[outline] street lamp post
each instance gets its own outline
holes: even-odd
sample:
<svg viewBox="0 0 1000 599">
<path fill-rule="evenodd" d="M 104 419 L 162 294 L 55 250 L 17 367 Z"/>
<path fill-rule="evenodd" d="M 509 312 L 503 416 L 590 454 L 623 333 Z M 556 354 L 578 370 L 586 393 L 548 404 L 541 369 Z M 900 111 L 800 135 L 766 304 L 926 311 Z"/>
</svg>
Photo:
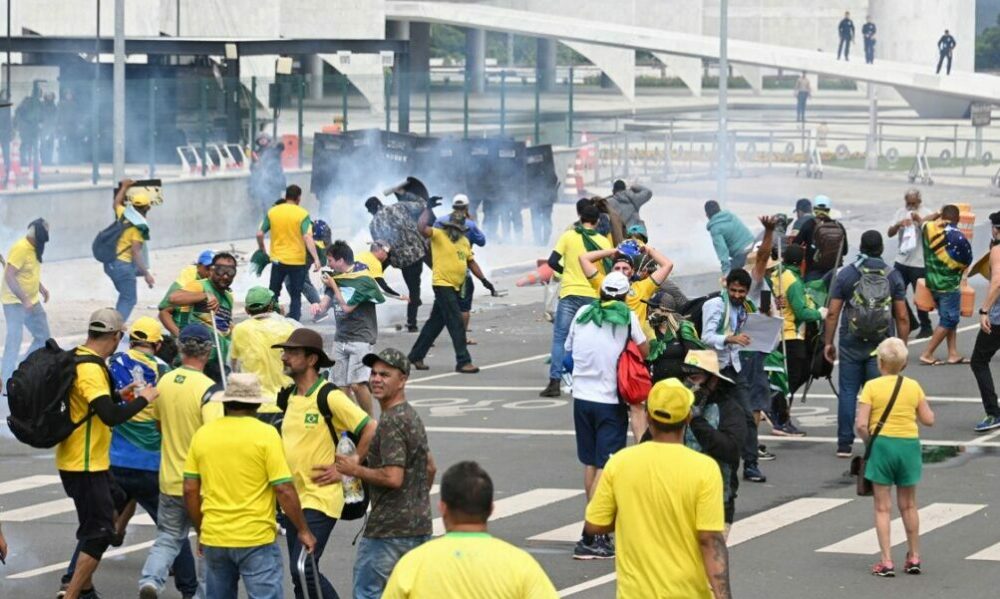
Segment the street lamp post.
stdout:
<svg viewBox="0 0 1000 599">
<path fill-rule="evenodd" d="M 720 0 L 719 41 L 719 82 L 718 86 L 719 98 L 718 115 L 717 166 L 717 200 L 722 206 L 726 206 L 727 198 L 728 154 L 727 116 L 728 82 L 728 0 Z"/>
<path fill-rule="evenodd" d="M 113 181 L 120 181 L 124 178 L 125 146 L 125 47 L 124 32 L 125 22 L 125 0 L 115 0 L 114 60 L 113 79 Z"/>
</svg>

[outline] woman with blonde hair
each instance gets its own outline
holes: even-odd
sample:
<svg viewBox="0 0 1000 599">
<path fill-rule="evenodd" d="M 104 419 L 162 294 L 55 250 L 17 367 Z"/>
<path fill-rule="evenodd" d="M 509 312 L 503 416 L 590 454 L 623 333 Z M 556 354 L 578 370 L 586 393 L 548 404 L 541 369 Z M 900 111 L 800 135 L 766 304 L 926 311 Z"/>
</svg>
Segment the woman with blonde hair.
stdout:
<svg viewBox="0 0 1000 599">
<path fill-rule="evenodd" d="M 872 574 L 881 577 L 896 576 L 891 554 L 890 525 L 892 505 L 891 488 L 897 487 L 897 503 L 907 538 L 907 551 L 904 570 L 907 574 L 921 574 L 919 542 L 919 517 L 916 502 L 916 486 L 921 477 L 922 457 L 917 423 L 933 427 L 935 417 L 918 382 L 900 374 L 907 364 L 908 350 L 904 342 L 897 338 L 890 338 L 881 342 L 877 349 L 877 361 L 881 376 L 868 382 L 864 387 L 860 396 L 855 425 L 858 435 L 872 446 L 866 463 L 864 475 L 873 485 L 876 531 L 881 553 L 880 560 L 872 568 Z"/>
</svg>

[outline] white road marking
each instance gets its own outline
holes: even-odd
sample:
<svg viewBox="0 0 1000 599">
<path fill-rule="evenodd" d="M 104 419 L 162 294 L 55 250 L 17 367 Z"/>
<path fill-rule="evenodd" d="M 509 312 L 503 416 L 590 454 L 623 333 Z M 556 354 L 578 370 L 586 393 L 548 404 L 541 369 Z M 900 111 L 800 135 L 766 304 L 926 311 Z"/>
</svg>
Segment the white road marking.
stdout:
<svg viewBox="0 0 1000 599">
<path fill-rule="evenodd" d="M 493 513 L 490 518 L 491 523 L 512 516 L 584 494 L 584 490 L 566 489 L 539 488 L 495 501 Z M 436 518 L 433 522 L 433 532 L 435 536 L 444 534 L 445 530 L 442 518 Z"/>
<path fill-rule="evenodd" d="M 970 325 L 956 329 L 956 333 L 961 333 L 979 329 L 981 325 L 977 324 L 972 324 L 974 325 Z M 929 341 L 930 337 L 925 337 L 927 338 L 909 340 L 907 343 L 909 345 L 915 345 L 925 343 Z"/>
<path fill-rule="evenodd" d="M 971 560 L 1000 561 L 1000 543 L 997 543 L 978 552 L 964 559 Z"/>
<path fill-rule="evenodd" d="M 65 570 L 69 566 L 69 561 L 62 562 L 21 572 L 7 576 L 7 579 L 25 579 L 53 572 L 60 572 Z M 108 550 L 104 554 L 102 560 L 109 558 L 128 554 L 151 548 L 155 541 L 147 541 L 138 544 L 130 545 Z"/>
<path fill-rule="evenodd" d="M 25 522 L 39 519 L 54 515 L 71 512 L 75 510 L 74 504 L 71 499 L 66 498 L 35 504 L 3 512 L 0 512 L 0 522 Z"/>
<path fill-rule="evenodd" d="M 1000 437 L 1000 429 L 995 431 L 978 437 L 974 440 L 969 443 L 969 445 L 981 446 L 986 444 L 990 442 L 994 438 Z"/>
<path fill-rule="evenodd" d="M 557 592 L 559 597 L 566 597 L 612 582 L 616 579 L 616 575 L 613 571 L 612 573 L 563 589 Z"/>
<path fill-rule="evenodd" d="M 0 495 L 4 495 L 61 483 L 61 478 L 57 475 L 34 475 L 11 480 L 0 483 Z"/>
<path fill-rule="evenodd" d="M 739 520 L 734 523 L 727 541 L 728 547 L 733 547 L 784 527 L 809 518 L 851 502 L 853 499 L 821 498 L 799 498 L 776 507 Z"/>
<path fill-rule="evenodd" d="M 529 541 L 559 542 L 576 542 L 580 537 L 583 528 L 584 522 L 583 520 L 561 527 L 554 529 L 532 536 L 527 539 Z"/>
<path fill-rule="evenodd" d="M 986 504 L 933 503 L 919 510 L 920 522 L 920 532 L 922 536 L 928 533 L 972 514 L 986 507 Z M 868 530 L 833 544 L 816 550 L 817 552 L 868 555 L 876 554 L 879 551 L 875 528 Z M 891 523 L 891 536 L 894 547 L 907 541 L 901 518 L 896 518 Z"/>
<path fill-rule="evenodd" d="M 480 370 L 483 371 L 498 368 L 521 363 L 542 360 L 550 355 L 545 353 L 484 366 L 480 366 Z M 462 376 L 462 373 L 454 372 L 448 372 L 440 374 L 434 375 L 408 381 L 412 384 L 418 384 L 427 381 L 456 376 Z"/>
</svg>

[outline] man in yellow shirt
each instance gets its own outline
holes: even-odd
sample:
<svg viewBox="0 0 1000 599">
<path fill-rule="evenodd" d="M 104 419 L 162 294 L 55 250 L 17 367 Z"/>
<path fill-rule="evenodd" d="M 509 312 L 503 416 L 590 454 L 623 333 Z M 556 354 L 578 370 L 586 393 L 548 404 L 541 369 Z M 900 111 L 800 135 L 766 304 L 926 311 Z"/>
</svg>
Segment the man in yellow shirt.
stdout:
<svg viewBox="0 0 1000 599">
<path fill-rule="evenodd" d="M 211 266 L 215 253 L 212 249 L 201 251 L 195 263 L 187 266 L 181 270 L 177 277 L 171 284 L 158 306 L 160 322 L 172 337 L 176 338 L 180 331 L 190 320 L 191 306 L 176 306 L 170 302 L 170 298 L 173 293 L 184 288 L 193 282 L 208 279 L 212 271 Z"/>
<path fill-rule="evenodd" d="M 423 360 L 441 331 L 446 327 L 452 340 L 456 358 L 456 372 L 467 374 L 479 373 L 479 368 L 473 364 L 468 350 L 464 324 L 462 319 L 459 293 L 465 282 L 467 269 L 472 272 L 494 296 L 496 292 L 474 259 L 469 241 L 465 233 L 467 228 L 464 217 L 455 215 L 443 222 L 440 228 L 432 226 L 434 216 L 432 211 L 440 202 L 440 198 L 432 197 L 427 201 L 427 205 L 418 222 L 418 228 L 423 236 L 430 239 L 433 277 L 432 284 L 435 298 L 432 310 L 409 354 L 408 359 L 416 370 L 428 370 Z"/>
<path fill-rule="evenodd" d="M 115 534 L 116 500 L 113 496 L 114 482 L 109 471 L 110 461 L 111 427 L 124 423 L 154 400 L 158 394 L 154 386 L 146 386 L 132 401 L 118 403 L 105 360 L 114 352 L 124 333 L 124 319 L 115 309 L 103 308 L 90 316 L 86 342 L 76 348 L 76 377 L 69 395 L 69 409 L 71 421 L 81 423 L 56 446 L 55 459 L 64 490 L 74 503 L 79 522 L 76 537 L 79 542 L 80 554 L 72 578 L 68 583 L 64 598 L 77 599 L 83 594 L 94 593 L 92 577 Z"/>
<path fill-rule="evenodd" d="M 381 289 L 384 295 L 398 299 L 405 302 L 409 302 L 409 296 L 397 292 L 386 283 L 384 276 L 385 265 L 389 259 L 389 255 L 391 250 L 389 243 L 383 240 L 374 240 L 369 247 L 369 251 L 363 252 L 356 256 L 356 260 L 366 265 L 375 281 Z"/>
<path fill-rule="evenodd" d="M 487 522 L 493 510 L 493 484 L 489 474 L 474 461 L 462 461 L 450 467 L 441 479 L 441 499 L 438 505 L 447 532 L 444 536 L 426 543 L 406 553 L 394 567 L 382 599 L 464 599 L 470 597 L 485 599 L 555 599 L 558 595 L 553 585 L 537 562 L 526 552 L 487 533 Z"/>
<path fill-rule="evenodd" d="M 150 237 L 148 225 L 145 218 L 154 200 L 148 192 L 128 193 L 134 182 L 126 178 L 121 184 L 114 198 L 113 207 L 116 219 L 123 220 L 126 226 L 118 240 L 116 248 L 116 260 L 103 265 L 105 274 L 110 278 L 119 294 L 116 308 L 126 321 L 137 302 L 137 276 L 143 277 L 149 288 L 153 288 L 155 280 L 149 269 L 148 253 L 146 243 Z"/>
<path fill-rule="evenodd" d="M 553 338 L 551 350 L 548 385 L 539 395 L 543 397 L 557 397 L 561 395 L 560 382 L 564 369 L 563 362 L 565 355 L 565 341 L 574 317 L 578 310 L 599 297 L 581 268 L 579 257 L 586 252 L 611 248 L 611 243 L 606 236 L 599 234 L 596 229 L 600 214 L 594 203 L 586 202 L 578 205 L 579 222 L 570 230 L 561 235 L 548 260 L 548 264 L 554 271 L 562 274 L 560 297 L 553 324 Z M 602 263 L 596 267 L 602 274 L 608 270 Z"/>
<path fill-rule="evenodd" d="M 277 398 L 278 391 L 293 382 L 284 371 L 280 351 L 271 347 L 276 344 L 286 340 L 293 331 L 301 326 L 298 322 L 285 317 L 276 312 L 277 302 L 273 292 L 264 287 L 256 286 L 248 290 L 245 299 L 245 309 L 250 318 L 233 326 L 230 356 L 233 372 L 251 372 L 258 375 L 264 393 L 272 402 L 264 405 L 258 410 L 258 414 L 281 414 L 273 402 Z"/>
<path fill-rule="evenodd" d="M 722 480 L 718 465 L 710 458 L 684 446 L 683 441 L 685 428 L 691 417 L 694 394 L 677 379 L 665 379 L 654 386 L 647 401 L 648 419 L 653 440 L 618 451 L 608 461 L 586 512 L 585 534 L 595 535 L 615 532 L 617 540 L 616 568 L 619 598 L 672 597 L 729 599 L 731 595 L 729 580 L 728 553 L 723 533 L 724 527 Z"/>
<path fill-rule="evenodd" d="M 297 529 L 299 542 L 311 554 L 316 541 L 305 521 L 277 430 L 256 418 L 257 407 L 269 400 L 262 395 L 257 375 L 250 373 L 234 373 L 228 377 L 226 390 L 211 397 L 210 402 L 222 402 L 225 416 L 203 426 L 195 432 L 185 460 L 183 490 L 186 509 L 199 536 L 206 563 L 206 596 L 215 599 L 237 599 L 238 584 L 241 578 L 249 597 L 282 597 L 282 555 L 276 543 L 275 501 Z"/>
<path fill-rule="evenodd" d="M 156 524 L 156 538 L 144 565 L 139 582 L 140 599 L 155 599 L 164 590 L 172 564 L 189 544 L 188 535 L 192 524 L 186 512 L 183 497 L 183 467 L 192 436 L 203 424 L 219 418 L 223 415 L 219 402 L 207 403 L 210 396 L 221 387 L 203 374 L 205 366 L 212 356 L 213 340 L 211 332 L 203 325 L 195 323 L 182 329 L 178 338 L 181 366 L 163 375 L 156 386 L 160 394 L 152 412 L 163 434 L 159 464 L 159 493 Z M 200 594 L 204 596 L 203 583 Z"/>
<path fill-rule="evenodd" d="M 46 314 L 41 301 L 48 302 L 50 293 L 40 281 L 42 256 L 48 237 L 48 223 L 42 219 L 37 219 L 29 224 L 27 234 L 12 245 L 8 253 L 0 288 L 0 299 L 2 303 L 6 329 L 3 358 L 0 364 L 0 392 L 4 386 L 4 381 L 11 376 L 19 361 L 23 330 L 27 328 L 32 337 L 29 353 L 43 346 L 50 335 Z"/>
<path fill-rule="evenodd" d="M 321 263 L 313 237 L 312 222 L 307 211 L 300 206 L 302 189 L 296 185 L 291 185 L 286 188 L 285 201 L 277 204 L 269 209 L 262 222 L 256 236 L 259 250 L 265 253 L 264 235 L 270 233 L 270 246 L 271 271 L 269 289 L 279 298 L 283 284 L 290 297 L 288 317 L 298 321 L 301 316 L 301 302 L 303 287 L 308 275 L 307 254 L 312 257 L 314 271 L 319 271 Z"/>
<path fill-rule="evenodd" d="M 324 352 L 322 338 L 317 332 L 307 329 L 299 329 L 273 347 L 281 351 L 281 358 L 294 383 L 281 392 L 278 403 L 284 412 L 281 432 L 284 449 L 308 527 L 317 538 L 313 553 L 315 561 L 310 560 L 305 567 L 305 581 L 300 581 L 294 565 L 291 569 L 296 596 L 308 596 L 302 586 L 315 589 L 313 562 L 318 567 L 326 545 L 344 506 L 344 496 L 341 476 L 334 466 L 335 448 L 340 435 L 347 434 L 355 442 L 359 459 L 364 460 L 376 429 L 376 424 L 367 413 L 333 385 L 320 378 L 319 369 L 331 366 L 333 362 Z M 281 520 L 287 531 L 288 554 L 293 561 L 301 550 L 294 523 L 282 514 Z M 328 579 L 319 573 L 319 583 L 323 597 L 336 597 L 337 593 Z"/>
</svg>

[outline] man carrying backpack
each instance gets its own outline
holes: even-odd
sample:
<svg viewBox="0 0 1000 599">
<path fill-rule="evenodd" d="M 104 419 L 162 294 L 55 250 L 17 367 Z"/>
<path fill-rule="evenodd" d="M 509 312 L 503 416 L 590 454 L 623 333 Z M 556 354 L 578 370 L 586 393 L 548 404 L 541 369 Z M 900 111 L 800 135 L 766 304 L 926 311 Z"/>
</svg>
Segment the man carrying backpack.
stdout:
<svg viewBox="0 0 1000 599">
<path fill-rule="evenodd" d="M 80 555 L 72 578 L 66 590 L 65 598 L 96 597 L 92 577 L 115 534 L 115 501 L 112 496 L 113 480 L 109 471 L 110 463 L 111 427 L 124 424 L 159 396 L 156 387 L 150 385 L 137 392 L 131 401 L 119 403 L 105 361 L 116 349 L 124 333 L 124 319 L 116 310 L 104 308 L 90 315 L 86 342 L 74 350 L 76 361 L 75 378 L 68 397 L 69 418 L 75 423 L 80 423 L 70 434 L 59 442 L 54 455 L 65 492 L 74 502 L 79 524 L 76 535 L 80 545 Z M 66 374 L 52 371 L 51 378 L 56 381 Z"/>
<path fill-rule="evenodd" d="M 121 232 L 115 241 L 114 258 L 104 262 L 104 272 L 111 280 L 119 294 L 115 309 L 127 320 L 137 301 L 137 289 L 136 278 L 140 275 L 151 289 L 155 284 L 155 280 L 149 269 L 148 249 L 146 243 L 150 237 L 149 228 L 145 218 L 151 206 L 153 197 L 145 192 L 131 194 L 127 192 L 134 182 L 127 179 L 122 181 L 113 202 L 115 217 L 120 225 L 115 229 Z M 96 246 L 101 240 L 100 234 L 95 242 L 95 255 L 97 250 Z"/>
<path fill-rule="evenodd" d="M 824 356 L 831 364 L 839 358 L 838 439 L 836 456 L 850 459 L 855 436 L 854 425 L 858 393 L 865 383 L 879 376 L 876 358 L 873 353 L 881 341 L 894 335 L 905 341 L 909 332 L 905 284 L 899 272 L 889 267 L 881 257 L 883 252 L 883 237 L 878 231 L 868 230 L 861 236 L 860 255 L 854 263 L 840 270 L 834 279 L 831 290 L 829 310 L 826 316 Z M 839 322 L 839 344 L 833 345 Z"/>
<path fill-rule="evenodd" d="M 3 383 L 13 372 L 19 360 L 23 329 L 27 328 L 32 336 L 32 342 L 28 349 L 29 353 L 43 346 L 50 336 L 46 313 L 41 303 L 49 301 L 49 292 L 41 282 L 41 265 L 44 249 L 48 239 L 48 223 L 42 219 L 37 219 L 29 224 L 27 234 L 12 245 L 8 253 L 0 286 L 0 299 L 7 328 L 2 361 L 0 365 L 0 393 L 4 387 Z"/>
<path fill-rule="evenodd" d="M 806 268 L 803 278 L 806 283 L 822 279 L 835 270 L 841 263 L 841 257 L 847 255 L 848 245 L 846 231 L 841 223 L 831 218 L 830 213 L 832 205 L 830 198 L 824 195 L 814 197 L 813 206 L 814 218 L 803 223 L 801 228 L 792 243 L 803 246 L 806 251 Z"/>
<path fill-rule="evenodd" d="M 968 364 L 969 360 L 961 356 L 957 350 L 957 327 L 960 321 L 961 285 L 965 271 L 972 262 L 972 251 L 970 242 L 957 227 L 960 216 L 960 210 L 954 205 L 946 205 L 941 209 L 940 219 L 923 223 L 922 228 L 922 240 L 926 274 L 926 285 L 933 297 L 939 316 L 939 321 L 920 360 L 921 364 L 934 366 L 945 364 L 949 365 Z M 937 360 L 934 355 L 938 346 L 947 339 L 948 356 L 946 361 Z"/>
</svg>

